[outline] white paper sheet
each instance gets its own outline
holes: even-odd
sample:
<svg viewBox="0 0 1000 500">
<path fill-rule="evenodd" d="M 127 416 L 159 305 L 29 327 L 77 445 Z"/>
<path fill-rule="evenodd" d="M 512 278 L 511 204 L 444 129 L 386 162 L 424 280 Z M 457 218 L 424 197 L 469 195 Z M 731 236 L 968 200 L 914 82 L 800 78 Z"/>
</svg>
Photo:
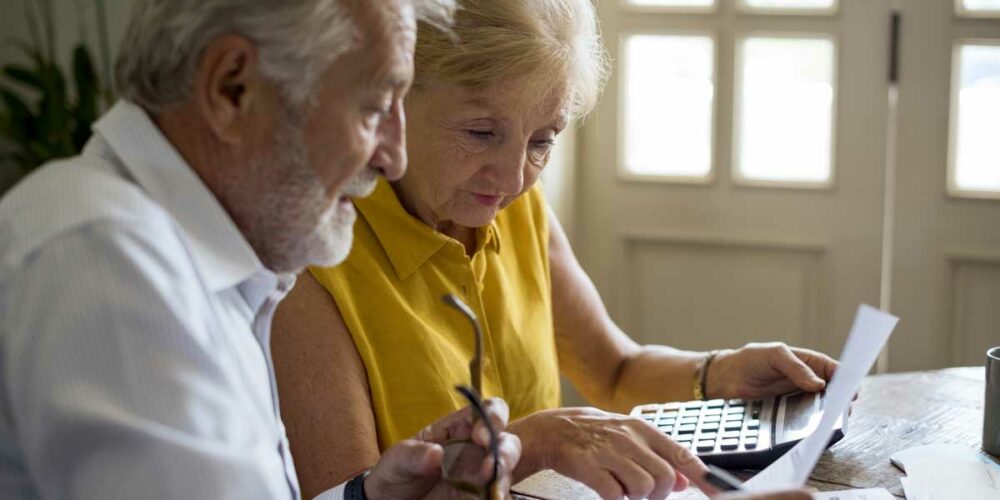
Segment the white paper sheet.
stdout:
<svg viewBox="0 0 1000 500">
<path fill-rule="evenodd" d="M 896 497 L 892 495 L 889 491 L 883 488 L 874 488 L 872 489 L 860 489 L 822 492 L 817 492 L 812 494 L 813 500 L 896 500 Z"/>
<path fill-rule="evenodd" d="M 853 326 L 840 358 L 840 364 L 832 379 L 827 386 L 824 401 L 824 413 L 816 430 L 770 466 L 745 483 L 744 488 L 750 491 L 760 492 L 799 487 L 805 484 L 811 472 L 832 436 L 834 423 L 838 417 L 845 414 L 865 375 L 869 372 L 877 357 L 898 321 L 896 317 L 866 305 L 860 305 Z"/>
<path fill-rule="evenodd" d="M 1000 498 L 1000 474 L 983 462 L 975 461 L 960 461 L 937 457 L 923 457 L 906 463 L 907 477 L 906 492 L 911 492 L 923 500 L 950 500 L 954 499 L 971 500 L 995 500 Z"/>
</svg>

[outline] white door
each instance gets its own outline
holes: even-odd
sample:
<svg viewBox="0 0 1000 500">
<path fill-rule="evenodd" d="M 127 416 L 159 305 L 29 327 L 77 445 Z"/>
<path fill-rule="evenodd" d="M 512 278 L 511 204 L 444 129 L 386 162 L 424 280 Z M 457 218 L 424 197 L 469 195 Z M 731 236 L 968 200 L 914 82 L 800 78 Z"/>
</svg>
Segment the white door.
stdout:
<svg viewBox="0 0 1000 500">
<path fill-rule="evenodd" d="M 838 354 L 860 301 L 879 306 L 883 223 L 884 168 L 887 139 L 890 10 L 888 0 L 603 0 L 597 3 L 609 49 L 615 59 L 615 72 L 597 112 L 588 121 L 579 138 L 580 183 L 575 224 L 575 249 L 596 283 L 616 320 L 638 341 L 692 349 L 732 347 L 751 341 L 774 339 Z"/>
<path fill-rule="evenodd" d="M 892 309 L 903 318 L 890 344 L 890 366 L 895 370 L 921 369 L 952 365 L 983 365 L 986 347 L 1000 345 L 1000 0 L 916 0 L 903 3 L 899 100 L 898 156 L 896 188 Z"/>
</svg>

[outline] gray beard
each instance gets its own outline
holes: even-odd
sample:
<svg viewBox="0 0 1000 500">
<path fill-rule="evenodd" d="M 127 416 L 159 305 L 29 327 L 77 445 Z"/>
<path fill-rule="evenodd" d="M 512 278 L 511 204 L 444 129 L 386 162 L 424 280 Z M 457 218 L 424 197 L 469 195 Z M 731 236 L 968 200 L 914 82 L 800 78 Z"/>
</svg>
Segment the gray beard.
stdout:
<svg viewBox="0 0 1000 500">
<path fill-rule="evenodd" d="M 265 266 L 276 273 L 298 273 L 308 266 L 333 266 L 343 261 L 349 253 L 353 236 L 354 211 L 339 205 L 336 200 L 341 196 L 329 197 L 324 185 L 309 164 L 303 129 L 284 119 L 277 132 L 274 153 L 271 157 L 252 165 L 250 171 L 262 181 L 255 199 L 243 199 L 253 214 L 246 236 Z M 349 181 L 348 188 L 354 187 L 361 175 Z"/>
</svg>

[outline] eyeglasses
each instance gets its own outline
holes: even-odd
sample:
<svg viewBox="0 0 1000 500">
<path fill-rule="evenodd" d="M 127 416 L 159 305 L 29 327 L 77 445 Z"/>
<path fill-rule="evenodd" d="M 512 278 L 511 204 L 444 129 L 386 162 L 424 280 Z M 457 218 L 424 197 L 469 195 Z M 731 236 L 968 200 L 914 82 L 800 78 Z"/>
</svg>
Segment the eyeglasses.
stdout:
<svg viewBox="0 0 1000 500">
<path fill-rule="evenodd" d="M 447 304 L 457 310 L 468 319 L 472 326 L 475 337 L 475 354 L 469 364 L 472 386 L 458 385 L 454 388 L 468 401 L 474 415 L 473 424 L 478 420 L 482 421 L 489 433 L 490 437 L 488 448 L 484 448 L 473 442 L 471 438 L 450 441 L 444 445 L 444 457 L 441 468 L 442 478 L 458 491 L 474 498 L 485 499 L 492 499 L 494 486 L 498 474 L 499 462 L 498 435 L 486 413 L 481 394 L 482 333 L 477 316 L 461 299 L 452 294 L 447 294 L 441 299 Z M 487 457 L 492 457 L 492 471 L 488 477 L 482 477 L 482 465 Z"/>
</svg>

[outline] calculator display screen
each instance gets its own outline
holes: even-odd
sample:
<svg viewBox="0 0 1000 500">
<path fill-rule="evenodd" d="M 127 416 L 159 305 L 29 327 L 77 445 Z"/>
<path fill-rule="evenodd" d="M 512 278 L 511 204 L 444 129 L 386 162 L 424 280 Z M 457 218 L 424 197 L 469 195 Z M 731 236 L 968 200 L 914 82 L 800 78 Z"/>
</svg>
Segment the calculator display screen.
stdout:
<svg viewBox="0 0 1000 500">
<path fill-rule="evenodd" d="M 784 431 L 787 433 L 799 433 L 807 430 L 814 415 L 815 395 L 808 393 L 800 393 L 788 396 L 785 400 L 786 409 L 784 423 Z"/>
</svg>

